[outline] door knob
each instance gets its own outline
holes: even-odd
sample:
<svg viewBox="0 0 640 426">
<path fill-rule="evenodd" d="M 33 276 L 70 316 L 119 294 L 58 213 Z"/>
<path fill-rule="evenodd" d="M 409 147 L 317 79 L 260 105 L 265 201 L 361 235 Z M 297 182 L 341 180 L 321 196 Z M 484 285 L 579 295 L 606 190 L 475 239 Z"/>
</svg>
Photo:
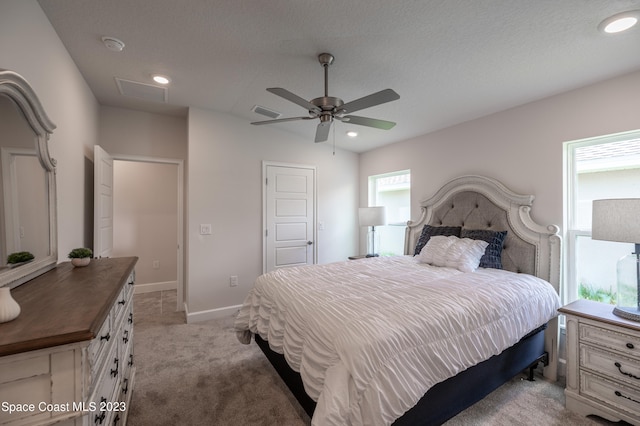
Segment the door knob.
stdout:
<svg viewBox="0 0 640 426">
<path fill-rule="evenodd" d="M 311 245 L 314 243 L 312 241 L 308 241 L 307 244 L 307 245 Z"/>
</svg>

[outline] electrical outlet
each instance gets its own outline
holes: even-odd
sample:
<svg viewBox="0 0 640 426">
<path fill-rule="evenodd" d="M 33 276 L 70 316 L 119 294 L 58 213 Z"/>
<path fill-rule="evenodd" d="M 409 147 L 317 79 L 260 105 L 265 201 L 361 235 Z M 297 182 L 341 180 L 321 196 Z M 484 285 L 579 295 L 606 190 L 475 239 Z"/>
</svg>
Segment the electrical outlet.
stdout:
<svg viewBox="0 0 640 426">
<path fill-rule="evenodd" d="M 200 235 L 210 235 L 212 232 L 212 225 L 210 224 L 200 224 Z"/>
<path fill-rule="evenodd" d="M 234 275 L 232 276 L 230 276 L 230 280 L 229 283 L 230 287 L 234 287 L 238 285 L 238 277 Z"/>
</svg>

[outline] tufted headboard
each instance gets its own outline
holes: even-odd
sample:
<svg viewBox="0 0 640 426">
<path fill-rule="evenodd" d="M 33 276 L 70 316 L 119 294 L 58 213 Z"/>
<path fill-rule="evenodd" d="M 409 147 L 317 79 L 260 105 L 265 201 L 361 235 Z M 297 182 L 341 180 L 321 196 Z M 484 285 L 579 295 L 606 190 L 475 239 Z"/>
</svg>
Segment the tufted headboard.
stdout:
<svg viewBox="0 0 640 426">
<path fill-rule="evenodd" d="M 503 268 L 510 271 L 531 274 L 549 281 L 558 291 L 560 275 L 560 239 L 557 225 L 544 226 L 536 223 L 530 218 L 530 210 L 535 196 L 516 194 L 494 179 L 480 176 L 462 176 L 447 183 L 430 198 L 421 203 L 421 217 L 416 221 L 408 221 L 405 236 L 405 254 L 414 254 L 414 248 L 424 225 L 441 226 L 461 226 L 473 229 L 488 229 L 498 231 L 508 230 L 503 247 L 502 258 Z"/>
</svg>

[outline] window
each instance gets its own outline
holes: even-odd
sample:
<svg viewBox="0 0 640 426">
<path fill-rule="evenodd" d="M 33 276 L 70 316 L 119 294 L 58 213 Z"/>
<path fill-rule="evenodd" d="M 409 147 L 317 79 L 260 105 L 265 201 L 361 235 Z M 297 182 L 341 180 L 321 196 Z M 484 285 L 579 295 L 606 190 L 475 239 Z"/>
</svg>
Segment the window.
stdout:
<svg viewBox="0 0 640 426">
<path fill-rule="evenodd" d="M 616 300 L 616 268 L 617 260 L 633 251 L 633 244 L 591 240 L 591 208 L 593 200 L 607 198 L 640 198 L 640 130 L 613 135 L 570 142 L 565 143 L 565 164 L 564 173 L 565 181 L 566 277 L 563 295 L 565 304 L 580 298 L 615 304 Z"/>
<path fill-rule="evenodd" d="M 382 255 L 400 255 L 404 254 L 404 236 L 407 221 L 410 219 L 410 170 L 406 170 L 379 175 L 369 176 L 369 206 L 385 206 L 387 225 L 385 226 L 376 227 L 376 231 L 379 232 L 379 248 L 378 252 Z"/>
</svg>

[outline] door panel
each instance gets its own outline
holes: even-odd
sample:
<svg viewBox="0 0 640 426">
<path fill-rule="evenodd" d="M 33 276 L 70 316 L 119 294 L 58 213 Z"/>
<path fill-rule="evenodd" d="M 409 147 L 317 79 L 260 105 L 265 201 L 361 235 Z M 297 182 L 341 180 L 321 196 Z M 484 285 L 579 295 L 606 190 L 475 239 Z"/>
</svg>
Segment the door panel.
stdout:
<svg viewBox="0 0 640 426">
<path fill-rule="evenodd" d="M 308 256 L 308 250 L 304 247 L 283 247 L 276 249 L 276 267 L 296 266 L 313 263 L 314 262 L 309 262 Z"/>
<path fill-rule="evenodd" d="M 94 148 L 94 244 L 93 251 L 95 257 L 110 257 L 113 249 L 113 158 L 101 147 L 96 145 Z"/>
<path fill-rule="evenodd" d="M 267 165 L 265 171 L 266 176 L 265 185 L 265 245 L 265 272 L 284 267 L 311 264 L 315 263 L 315 169 L 303 167 Z"/>
<path fill-rule="evenodd" d="M 276 199 L 276 209 L 275 213 L 277 217 L 290 217 L 295 216 L 306 217 L 308 206 L 307 200 L 280 199 Z M 291 192 L 289 195 L 282 195 L 288 193 L 281 191 L 277 191 L 276 195 L 281 196 L 291 196 Z"/>
</svg>

